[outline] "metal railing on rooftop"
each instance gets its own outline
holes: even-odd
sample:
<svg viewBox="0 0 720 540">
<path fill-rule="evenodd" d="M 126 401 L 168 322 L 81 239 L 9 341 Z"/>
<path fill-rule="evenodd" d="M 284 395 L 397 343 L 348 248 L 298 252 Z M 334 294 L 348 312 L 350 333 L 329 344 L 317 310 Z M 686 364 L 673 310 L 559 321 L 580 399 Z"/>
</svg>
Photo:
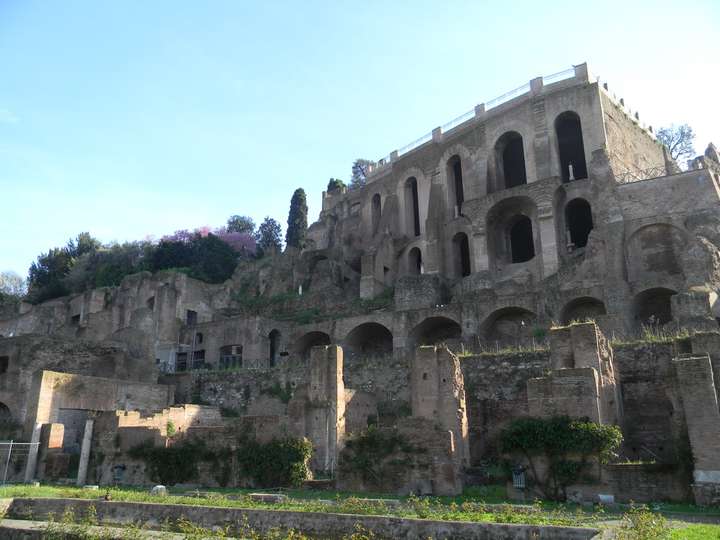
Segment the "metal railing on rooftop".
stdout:
<svg viewBox="0 0 720 540">
<path fill-rule="evenodd" d="M 668 175 L 665 165 L 661 166 L 658 166 L 645 169 L 640 169 L 633 171 L 629 171 L 616 175 L 616 181 L 619 183 L 631 183 L 644 180 L 666 176 Z"/>
<path fill-rule="evenodd" d="M 368 173 L 371 174 L 383 168 L 390 163 L 392 159 L 403 155 L 419 147 L 433 139 L 433 132 L 429 132 L 416 140 L 404 146 L 398 150 L 378 160 L 374 165 L 370 167 Z M 531 86 L 529 82 L 489 101 L 484 104 L 485 111 L 495 108 L 517 97 L 527 94 L 531 91 Z M 476 116 L 476 108 L 473 108 L 445 124 L 440 127 L 440 132 L 445 133 L 458 126 L 470 120 Z M 564 80 L 574 78 L 577 74 L 576 67 L 572 67 L 550 75 L 542 77 L 543 85 L 550 84 Z"/>
</svg>

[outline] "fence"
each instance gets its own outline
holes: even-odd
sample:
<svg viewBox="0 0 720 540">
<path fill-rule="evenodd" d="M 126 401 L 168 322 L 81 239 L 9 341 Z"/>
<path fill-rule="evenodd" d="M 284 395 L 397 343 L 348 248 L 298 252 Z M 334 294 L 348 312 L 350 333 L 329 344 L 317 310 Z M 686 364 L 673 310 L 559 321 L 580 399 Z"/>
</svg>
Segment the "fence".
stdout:
<svg viewBox="0 0 720 540">
<path fill-rule="evenodd" d="M 32 449 L 38 447 L 40 443 L 29 443 L 10 441 L 0 442 L 0 459 L 3 467 L 2 478 L 2 486 L 6 485 L 8 480 L 22 476 L 27 465 L 28 458 Z"/>
</svg>

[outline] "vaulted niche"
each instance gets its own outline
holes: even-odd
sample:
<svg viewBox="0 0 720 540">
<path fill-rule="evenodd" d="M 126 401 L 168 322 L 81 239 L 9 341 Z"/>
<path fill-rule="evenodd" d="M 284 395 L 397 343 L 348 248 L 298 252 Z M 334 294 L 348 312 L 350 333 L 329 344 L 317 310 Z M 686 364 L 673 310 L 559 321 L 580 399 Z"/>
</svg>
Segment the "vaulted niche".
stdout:
<svg viewBox="0 0 720 540">
<path fill-rule="evenodd" d="M 563 182 L 568 182 L 573 180 L 587 178 L 587 170 L 580 117 L 575 113 L 570 110 L 559 115 L 555 122 L 555 129 L 557 138 L 561 175 Z"/>
</svg>

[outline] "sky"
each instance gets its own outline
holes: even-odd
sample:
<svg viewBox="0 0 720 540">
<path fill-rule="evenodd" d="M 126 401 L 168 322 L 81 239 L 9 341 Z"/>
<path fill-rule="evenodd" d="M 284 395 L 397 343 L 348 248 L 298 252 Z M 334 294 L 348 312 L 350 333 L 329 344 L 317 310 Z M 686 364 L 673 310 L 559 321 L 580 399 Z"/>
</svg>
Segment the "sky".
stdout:
<svg viewBox="0 0 720 540">
<path fill-rule="evenodd" d="M 321 194 L 331 176 L 348 180 L 354 158 L 378 159 L 474 107 L 542 75 L 551 74 L 584 62 L 644 121 L 654 126 L 688 123 L 697 131 L 696 150 L 701 153 L 711 139 L 720 147 L 720 4 L 717 0 L 653 1 L 391 1 L 320 1 L 70 0 L 0 0 L 0 268 L 24 275 L 36 256 L 86 230 L 105 243 L 160 237 L 179 229 L 222 225 L 230 214 L 250 215 L 258 223 L 267 215 L 286 225 L 290 197 L 299 186 L 307 192 L 311 222 L 320 214 Z"/>
</svg>

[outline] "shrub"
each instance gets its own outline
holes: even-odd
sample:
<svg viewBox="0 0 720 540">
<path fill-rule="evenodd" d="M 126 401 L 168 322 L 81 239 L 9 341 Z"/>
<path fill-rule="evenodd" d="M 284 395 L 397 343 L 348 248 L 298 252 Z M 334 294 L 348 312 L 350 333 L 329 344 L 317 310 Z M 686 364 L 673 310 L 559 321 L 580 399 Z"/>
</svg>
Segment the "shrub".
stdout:
<svg viewBox="0 0 720 540">
<path fill-rule="evenodd" d="M 667 540 L 671 538 L 671 529 L 666 519 L 662 516 L 649 511 L 644 507 L 632 507 L 624 516 L 621 524 L 617 531 L 616 536 L 617 540 Z"/>
<path fill-rule="evenodd" d="M 582 474 L 589 465 L 589 457 L 594 456 L 601 462 L 606 462 L 612 457 L 622 441 L 622 434 L 617 426 L 602 425 L 585 420 L 572 419 L 566 416 L 558 416 L 547 419 L 535 418 L 522 418 L 514 420 L 500 434 L 501 449 L 504 453 L 522 455 L 528 463 L 532 481 L 545 497 L 555 500 L 564 499 L 566 495 L 566 487 L 580 480 Z M 536 462 L 538 458 L 548 460 L 547 474 L 543 477 L 539 476 Z"/>
<path fill-rule="evenodd" d="M 248 440 L 242 441 L 237 451 L 237 457 L 240 475 L 252 479 L 256 485 L 264 487 L 283 487 L 287 486 L 298 487 L 311 476 L 307 465 L 312 452 L 312 444 L 306 439 L 284 438 L 286 439 L 277 439 L 264 444 L 254 440 Z"/>
</svg>

